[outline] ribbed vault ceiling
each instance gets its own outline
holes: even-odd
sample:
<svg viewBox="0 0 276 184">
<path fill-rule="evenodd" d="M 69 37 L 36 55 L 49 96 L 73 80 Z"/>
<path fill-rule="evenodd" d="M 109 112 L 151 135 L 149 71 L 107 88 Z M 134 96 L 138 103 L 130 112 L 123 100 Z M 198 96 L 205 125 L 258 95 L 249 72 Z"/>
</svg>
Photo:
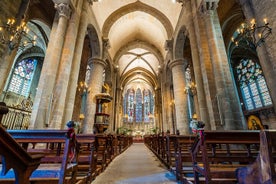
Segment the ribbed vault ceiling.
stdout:
<svg viewBox="0 0 276 184">
<path fill-rule="evenodd" d="M 181 4 L 172 2 L 171 0 L 164 0 L 160 1 L 154 0 L 111 0 L 101 0 L 101 1 L 93 3 L 92 9 L 93 9 L 97 21 L 103 34 L 101 36 L 108 39 L 110 44 L 109 54 L 114 61 L 113 65 L 117 68 L 121 77 L 121 82 L 124 87 L 135 86 L 151 86 L 151 88 L 155 88 L 158 71 L 166 54 L 166 51 L 164 47 L 166 40 L 171 39 L 173 30 L 176 26 L 181 9 Z"/>
</svg>

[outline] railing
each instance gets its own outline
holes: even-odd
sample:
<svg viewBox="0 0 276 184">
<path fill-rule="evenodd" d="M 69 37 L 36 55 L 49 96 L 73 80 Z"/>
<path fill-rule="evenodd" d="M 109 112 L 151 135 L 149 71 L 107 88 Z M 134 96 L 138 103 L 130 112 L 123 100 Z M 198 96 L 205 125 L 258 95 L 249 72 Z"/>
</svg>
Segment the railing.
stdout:
<svg viewBox="0 0 276 184">
<path fill-rule="evenodd" d="M 9 110 L 7 114 L 3 115 L 2 120 L 0 120 L 0 124 L 7 129 L 28 129 L 30 121 L 31 115 L 31 111 L 33 104 L 30 97 L 26 98 L 28 99 L 23 99 L 19 104 L 12 106 L 7 105 L 3 102 L 0 102 L 2 107 L 8 108 L 8 110 Z"/>
<path fill-rule="evenodd" d="M 15 107 L 7 106 L 9 110 L 9 111 L 7 114 L 3 115 L 2 121 L 1 122 L 2 126 L 3 126 L 8 129 L 28 129 L 31 115 L 31 111 L 22 109 L 20 108 Z"/>
</svg>

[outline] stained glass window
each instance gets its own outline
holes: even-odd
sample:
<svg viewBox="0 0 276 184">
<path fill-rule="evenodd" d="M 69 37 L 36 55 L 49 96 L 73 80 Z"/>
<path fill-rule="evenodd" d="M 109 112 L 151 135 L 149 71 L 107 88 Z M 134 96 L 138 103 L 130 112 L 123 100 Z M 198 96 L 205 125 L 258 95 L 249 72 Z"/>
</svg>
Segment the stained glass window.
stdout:
<svg viewBox="0 0 276 184">
<path fill-rule="evenodd" d="M 149 90 L 144 90 L 144 122 L 149 122 L 150 108 L 150 99 Z"/>
<path fill-rule="evenodd" d="M 128 99 L 128 122 L 133 122 L 134 118 L 134 90 L 132 89 L 129 90 Z"/>
<path fill-rule="evenodd" d="M 242 59 L 235 69 L 237 80 L 240 87 L 241 92 L 244 103 L 247 110 L 251 110 L 267 106 L 272 105 L 272 101 L 269 93 L 268 90 L 262 70 L 259 64 L 250 59 Z"/>
<path fill-rule="evenodd" d="M 142 109 L 143 111 L 142 107 L 143 103 L 142 105 L 142 93 L 140 88 L 138 88 L 136 92 L 136 122 L 142 122 Z"/>
<path fill-rule="evenodd" d="M 154 110 L 154 97 L 151 91 L 149 91 L 150 97 L 150 113 L 153 114 Z"/>
<path fill-rule="evenodd" d="M 11 80 L 9 84 L 8 91 L 10 91 L 27 97 L 29 95 L 30 87 L 34 72 L 37 64 L 37 60 L 33 59 L 24 59 L 16 64 L 12 75 Z"/>
<path fill-rule="evenodd" d="M 133 122 L 138 123 L 147 122 L 152 122 L 153 118 L 154 108 L 154 98 L 152 92 L 148 89 L 143 89 L 143 93 L 140 88 L 136 89 L 136 91 L 132 88 L 133 89 L 128 89 L 124 96 L 123 102 L 124 106 L 123 108 L 124 110 L 124 122 Z"/>
</svg>

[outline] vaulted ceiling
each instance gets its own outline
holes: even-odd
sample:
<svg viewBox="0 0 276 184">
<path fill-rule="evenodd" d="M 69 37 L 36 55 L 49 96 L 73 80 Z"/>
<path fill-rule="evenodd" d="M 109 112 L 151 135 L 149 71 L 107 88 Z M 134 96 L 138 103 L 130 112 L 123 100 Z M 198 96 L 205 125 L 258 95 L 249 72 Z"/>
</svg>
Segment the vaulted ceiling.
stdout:
<svg viewBox="0 0 276 184">
<path fill-rule="evenodd" d="M 103 0 L 93 3 L 92 9 L 102 33 L 101 37 L 109 39 L 110 46 L 109 53 L 113 61 L 114 66 L 118 69 L 123 87 L 130 88 L 128 87 L 142 86 L 139 84 L 144 84 L 144 87 L 149 86 L 154 88 L 158 85 L 156 83 L 159 70 L 163 63 L 166 53 L 164 46 L 167 40 L 171 39 L 174 30 L 177 24 L 178 18 L 182 8 L 180 3 L 174 3 L 170 0 L 162 0 L 162 2 L 155 0 L 116 0 L 112 1 L 108 0 Z"/>
</svg>

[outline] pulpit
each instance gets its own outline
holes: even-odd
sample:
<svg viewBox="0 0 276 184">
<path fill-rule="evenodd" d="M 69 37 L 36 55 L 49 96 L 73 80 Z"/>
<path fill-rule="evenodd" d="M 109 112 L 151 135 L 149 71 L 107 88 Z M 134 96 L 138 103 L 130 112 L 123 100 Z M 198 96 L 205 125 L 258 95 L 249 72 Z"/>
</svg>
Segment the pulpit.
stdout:
<svg viewBox="0 0 276 184">
<path fill-rule="evenodd" d="M 102 133 L 106 130 L 108 129 L 110 119 L 109 121 L 109 119 L 110 115 L 106 112 L 107 107 L 107 103 L 111 102 L 111 101 L 113 98 L 107 93 L 101 93 L 96 95 L 96 106 L 95 121 L 94 126 L 97 133 Z"/>
</svg>

